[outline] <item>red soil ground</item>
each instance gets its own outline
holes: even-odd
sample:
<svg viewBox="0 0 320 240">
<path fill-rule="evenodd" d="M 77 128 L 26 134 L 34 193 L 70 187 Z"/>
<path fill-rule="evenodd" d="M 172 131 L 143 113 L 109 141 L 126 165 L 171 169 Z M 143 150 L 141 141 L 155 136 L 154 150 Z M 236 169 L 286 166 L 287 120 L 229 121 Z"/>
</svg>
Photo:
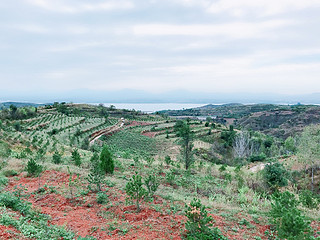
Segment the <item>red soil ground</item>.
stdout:
<svg viewBox="0 0 320 240">
<path fill-rule="evenodd" d="M 11 240 L 20 239 L 25 239 L 20 236 L 19 231 L 18 231 L 14 228 L 10 226 L 4 226 L 0 225 L 0 238 L 1 240 L 4 239 L 13 239 Z"/>
<path fill-rule="evenodd" d="M 146 126 L 154 124 L 153 122 L 143 122 L 131 121 L 130 124 L 126 125 L 126 127 L 141 126 Z"/>
<path fill-rule="evenodd" d="M 41 181 L 41 186 L 47 185 L 45 193 L 39 194 L 35 193 L 38 188 L 38 179 L 26 177 L 24 173 L 20 174 L 17 178 L 11 178 L 6 191 L 13 191 L 15 186 L 23 185 L 27 190 L 30 195 L 26 200 L 32 203 L 33 207 L 51 216 L 50 224 L 63 225 L 68 229 L 83 237 L 88 235 L 96 237 L 98 239 L 181 239 L 181 233 L 184 228 L 184 224 L 186 217 L 182 215 L 170 213 L 170 205 L 163 199 L 157 196 L 152 204 L 141 204 L 141 212 L 136 213 L 135 205 L 126 205 L 126 194 L 114 187 L 110 187 L 106 191 L 109 201 L 106 205 L 96 204 L 95 193 L 90 193 L 73 199 L 69 199 L 68 184 L 69 175 L 67 174 L 55 171 L 45 171 L 42 176 Z M 221 216 L 211 214 L 215 220 L 214 226 L 216 226 L 230 239 L 254 239 L 254 236 L 259 236 L 263 239 L 267 239 L 263 234 L 270 226 L 256 223 L 247 216 L 239 213 L 232 217 L 238 220 L 227 220 Z M 18 239 L 9 231 L 18 232 L 13 227 L 5 227 L 0 225 L 0 239 Z M 243 225 L 239 224 L 239 220 L 245 218 L 250 222 L 250 226 Z M 175 205 L 179 204 L 183 207 L 183 203 L 175 202 Z M 76 175 L 72 179 L 77 180 Z M 316 227 L 319 229 L 319 222 Z M 57 192 L 52 191 L 54 188 Z"/>
<path fill-rule="evenodd" d="M 140 134 L 148 137 L 153 138 L 159 134 L 160 133 L 162 132 L 144 132 Z"/>
<path fill-rule="evenodd" d="M 50 193 L 49 189 L 45 188 L 48 192 L 42 195 L 34 193 L 38 188 L 38 182 L 37 178 L 31 178 L 20 175 L 18 181 L 11 178 L 7 190 L 13 190 L 16 185 L 21 185 L 25 187 L 30 195 L 26 200 L 32 203 L 33 207 L 38 209 L 43 213 L 50 215 L 52 219 L 49 223 L 57 225 L 64 225 L 68 229 L 83 237 L 88 235 L 96 237 L 98 239 L 180 239 L 180 229 L 184 220 L 184 216 L 164 214 L 153 209 L 149 205 L 142 204 L 142 210 L 138 214 L 134 205 L 129 206 L 125 206 L 126 196 L 123 192 L 113 188 L 110 188 L 107 193 L 109 196 L 108 198 L 111 204 L 101 205 L 96 203 L 95 194 L 90 193 L 86 196 L 73 199 L 66 198 L 66 194 L 60 194 L 61 189 L 67 190 L 69 176 L 63 173 L 54 171 L 46 171 L 41 178 L 41 185 L 46 184 L 51 187 L 55 187 L 59 193 Z M 154 203 L 162 204 L 162 200 L 158 200 Z M 6 240 L 11 238 L 2 238 Z"/>
</svg>

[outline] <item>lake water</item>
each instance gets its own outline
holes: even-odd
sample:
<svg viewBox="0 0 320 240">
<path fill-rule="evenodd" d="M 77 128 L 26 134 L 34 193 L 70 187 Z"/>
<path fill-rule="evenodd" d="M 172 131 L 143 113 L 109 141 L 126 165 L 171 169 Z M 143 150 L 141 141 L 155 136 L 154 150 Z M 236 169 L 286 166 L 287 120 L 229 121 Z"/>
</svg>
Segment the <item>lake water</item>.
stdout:
<svg viewBox="0 0 320 240">
<path fill-rule="evenodd" d="M 114 105 L 117 109 L 126 109 L 133 110 L 131 109 L 138 110 L 139 110 L 146 113 L 151 113 L 162 110 L 179 110 L 193 108 L 202 106 L 207 105 L 206 103 L 200 104 L 180 103 L 104 103 L 104 106 L 109 107 L 110 105 Z"/>
</svg>

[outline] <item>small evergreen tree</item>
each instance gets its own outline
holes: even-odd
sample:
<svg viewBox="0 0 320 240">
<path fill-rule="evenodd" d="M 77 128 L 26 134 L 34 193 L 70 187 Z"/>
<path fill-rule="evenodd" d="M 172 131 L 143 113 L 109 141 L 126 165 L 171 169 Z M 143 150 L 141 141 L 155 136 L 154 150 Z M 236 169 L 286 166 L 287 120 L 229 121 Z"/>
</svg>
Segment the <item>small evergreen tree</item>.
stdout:
<svg viewBox="0 0 320 240">
<path fill-rule="evenodd" d="M 142 177 L 136 173 L 137 174 L 132 176 L 132 177 L 126 185 L 125 189 L 126 191 L 126 192 L 132 200 L 136 200 L 136 204 L 137 212 L 140 212 L 140 204 L 139 206 L 140 201 L 146 194 L 146 190 L 143 188 Z"/>
<path fill-rule="evenodd" d="M 100 155 L 100 159 L 101 169 L 106 173 L 108 173 L 113 174 L 114 170 L 114 161 L 111 155 L 110 151 L 109 151 L 107 146 L 104 146 Z"/>
<path fill-rule="evenodd" d="M 186 216 L 188 219 L 185 225 L 186 229 L 186 236 L 182 236 L 186 239 L 195 240 L 228 240 L 225 236 L 224 237 L 218 228 L 211 228 L 213 224 L 211 223 L 215 220 L 210 216 L 206 210 L 205 206 L 202 205 L 199 199 L 193 199 L 190 204 L 191 205 L 186 205 Z"/>
<path fill-rule="evenodd" d="M 72 153 L 72 159 L 75 163 L 76 166 L 80 166 L 81 164 L 81 157 L 77 149 L 75 149 Z"/>
<path fill-rule="evenodd" d="M 27 161 L 26 171 L 28 172 L 28 176 L 37 177 L 38 177 L 38 189 L 40 189 L 40 182 L 41 174 L 43 170 L 43 166 L 39 164 L 38 165 L 34 159 L 29 159 L 28 163 Z"/>
<path fill-rule="evenodd" d="M 38 165 L 34 159 L 29 159 L 27 163 L 26 170 L 28 174 L 28 176 L 34 177 L 38 177 L 39 175 L 42 171 L 42 167 L 39 163 Z"/>
<path fill-rule="evenodd" d="M 276 189 L 280 187 L 286 186 L 288 183 L 288 175 L 287 171 L 284 166 L 280 163 L 278 162 L 274 162 L 276 163 L 270 163 L 265 166 L 264 173 L 264 177 L 267 184 L 271 189 Z"/>
<path fill-rule="evenodd" d="M 178 121 L 177 121 L 174 127 L 176 133 L 179 138 L 180 138 L 178 142 L 181 146 L 181 151 L 185 165 L 185 168 L 187 171 L 194 161 L 193 154 L 194 156 L 193 145 L 192 141 L 193 143 L 194 134 L 190 128 L 189 124 L 180 120 Z"/>
<path fill-rule="evenodd" d="M 101 185 L 104 179 L 105 175 L 102 169 L 101 168 L 100 161 L 99 157 L 97 153 L 94 153 L 94 154 L 90 160 L 91 164 L 90 172 L 87 179 L 88 179 L 89 184 L 94 184 L 96 185 L 98 191 L 100 192 L 102 189 L 101 190 Z M 92 190 L 90 185 L 89 185 L 89 189 Z"/>
<path fill-rule="evenodd" d="M 310 223 L 302 213 L 300 209 L 298 209 L 299 202 L 292 193 L 287 191 L 282 193 L 278 192 L 272 195 L 272 199 L 271 206 L 272 208 L 269 213 L 272 218 L 272 222 L 275 226 L 275 228 L 278 234 L 279 239 L 298 240 L 309 240 L 314 239 L 312 236 L 313 231 L 310 225 Z"/>
</svg>

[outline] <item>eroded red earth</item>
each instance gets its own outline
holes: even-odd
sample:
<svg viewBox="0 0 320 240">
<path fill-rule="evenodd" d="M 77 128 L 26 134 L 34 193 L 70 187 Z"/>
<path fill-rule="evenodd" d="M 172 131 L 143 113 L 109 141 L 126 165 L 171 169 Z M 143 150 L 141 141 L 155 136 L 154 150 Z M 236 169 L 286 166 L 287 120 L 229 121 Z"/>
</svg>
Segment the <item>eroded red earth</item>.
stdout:
<svg viewBox="0 0 320 240">
<path fill-rule="evenodd" d="M 136 121 L 132 121 L 127 125 L 125 126 L 127 127 L 142 126 L 146 126 L 156 124 L 152 122 L 142 122 Z"/>
<path fill-rule="evenodd" d="M 141 212 L 137 213 L 135 206 L 126 204 L 126 194 L 115 187 L 111 187 L 106 190 L 108 197 L 108 204 L 97 204 L 95 192 L 76 196 L 80 192 L 81 182 L 76 175 L 72 177 L 74 181 L 78 181 L 79 187 L 73 187 L 73 192 L 74 196 L 72 200 L 69 185 L 69 175 L 67 174 L 55 171 L 45 171 L 42 176 L 40 184 L 46 191 L 40 194 L 35 193 L 39 186 L 38 179 L 26 177 L 24 173 L 15 178 L 11 178 L 6 191 L 12 191 L 18 186 L 25 188 L 29 196 L 25 199 L 32 203 L 33 207 L 51 216 L 50 224 L 65 226 L 66 228 L 83 237 L 88 236 L 92 236 L 98 239 L 181 239 L 181 234 L 184 228 L 184 223 L 186 219 L 182 212 L 174 214 L 169 210 L 170 206 L 167 201 L 157 196 L 153 203 L 142 204 L 141 208 Z M 247 218 L 250 225 L 242 225 L 237 221 L 228 221 L 224 217 L 216 215 L 212 215 L 215 220 L 215 225 L 230 239 L 252 239 L 256 236 L 267 239 L 263 234 L 269 227 L 268 225 L 258 224 L 246 216 L 239 213 L 234 218 L 240 219 Z M 0 239 L 15 239 L 14 236 L 17 231 L 13 227 L 0 226 Z M 184 204 L 176 202 L 175 204 Z"/>
<path fill-rule="evenodd" d="M 0 225 L 0 239 L 13 239 L 11 240 L 18 239 L 23 239 L 20 234 L 15 228 L 10 226 L 6 226 Z"/>
</svg>

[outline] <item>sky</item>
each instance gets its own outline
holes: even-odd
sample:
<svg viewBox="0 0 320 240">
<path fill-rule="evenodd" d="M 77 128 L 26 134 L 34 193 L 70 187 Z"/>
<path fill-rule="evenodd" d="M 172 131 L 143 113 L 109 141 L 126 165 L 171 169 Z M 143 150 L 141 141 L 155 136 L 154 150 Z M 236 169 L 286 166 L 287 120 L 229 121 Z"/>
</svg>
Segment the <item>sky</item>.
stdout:
<svg viewBox="0 0 320 240">
<path fill-rule="evenodd" d="M 84 95 L 95 92 L 140 91 L 158 95 L 164 93 L 173 91 L 228 94 L 239 93 L 257 94 L 261 93 L 288 94 L 308 94 L 320 92 L 320 0 L 314 0 L 81 0 L 12 0 L 0 2 L 0 95 L 0 100 L 15 99 L 24 100 L 20 96 L 34 97 L 52 94 L 60 95 L 79 92 Z"/>
</svg>

